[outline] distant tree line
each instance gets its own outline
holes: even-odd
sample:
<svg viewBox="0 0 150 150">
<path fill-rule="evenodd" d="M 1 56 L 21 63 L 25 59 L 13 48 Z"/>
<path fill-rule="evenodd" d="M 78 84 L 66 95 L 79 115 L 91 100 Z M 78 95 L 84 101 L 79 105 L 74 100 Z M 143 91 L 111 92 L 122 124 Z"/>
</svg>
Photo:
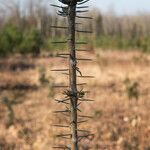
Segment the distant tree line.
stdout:
<svg viewBox="0 0 150 150">
<path fill-rule="evenodd" d="M 146 52 L 150 52 L 150 30 L 149 26 L 150 22 L 150 14 L 138 13 L 140 14 L 135 15 L 127 16 L 129 15 L 118 16 L 114 14 L 116 13 L 111 12 L 105 15 L 101 15 L 99 12 L 95 17 L 94 23 L 95 38 L 99 40 L 96 40 L 97 47 L 98 46 L 109 48 L 117 48 L 126 49 L 131 48 L 140 49 Z"/>
<path fill-rule="evenodd" d="M 26 0 L 26 4 L 19 4 L 13 0 L 11 2 L 8 0 L 0 0 L 0 56 L 5 56 L 9 54 L 18 53 L 24 54 L 31 53 L 36 56 L 36 55 L 40 54 L 41 50 L 46 50 L 65 49 L 65 46 L 55 46 L 50 42 L 53 40 L 61 40 L 65 39 L 67 32 L 66 30 L 52 29 L 50 27 L 51 25 L 66 26 L 66 19 L 58 17 L 51 7 L 46 5 L 47 0 L 43 3 L 39 0 Z M 150 14 L 142 13 L 135 15 L 130 16 L 126 15 L 120 16 L 116 15 L 113 11 L 105 14 L 101 14 L 99 10 L 93 9 L 87 15 L 93 16 L 94 20 L 88 20 L 82 21 L 82 25 L 77 25 L 77 28 L 81 30 L 84 29 L 84 30 L 93 31 L 89 38 L 90 40 L 92 35 L 93 41 L 89 40 L 89 47 L 91 48 L 95 46 L 104 48 L 127 49 L 133 48 L 142 50 L 146 52 L 150 52 L 150 27 L 149 29 L 150 21 Z M 87 36 L 82 35 L 84 34 L 77 33 L 77 38 L 82 39 L 88 40 Z M 80 22 L 80 19 L 77 21 Z"/>
</svg>

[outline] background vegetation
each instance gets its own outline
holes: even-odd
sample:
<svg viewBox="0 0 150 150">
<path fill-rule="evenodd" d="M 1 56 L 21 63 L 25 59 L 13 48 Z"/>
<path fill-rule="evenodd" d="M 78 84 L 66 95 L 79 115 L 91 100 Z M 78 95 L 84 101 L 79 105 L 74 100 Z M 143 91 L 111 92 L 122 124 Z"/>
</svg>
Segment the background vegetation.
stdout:
<svg viewBox="0 0 150 150">
<path fill-rule="evenodd" d="M 60 50 L 67 48 L 63 45 L 55 46 L 50 42 L 52 41 L 59 40 L 63 40 L 67 32 L 65 31 L 50 28 L 51 25 L 58 25 L 65 26 L 66 22 L 65 18 L 59 18 L 53 14 L 52 7 L 51 11 L 44 5 L 39 1 L 31 0 L 33 1 L 27 1 L 26 7 L 22 8 L 22 6 L 12 1 L 10 3 L 6 2 L 0 2 L 0 11 L 2 15 L 0 17 L 0 56 L 5 56 L 8 54 L 12 54 L 18 52 L 22 54 L 33 53 L 33 55 L 38 55 L 41 50 L 49 50 L 49 51 L 62 48 Z M 121 16 L 117 16 L 112 10 L 107 13 L 103 14 L 95 9 L 90 11 L 88 15 L 93 16 L 94 20 L 93 18 L 88 25 L 86 21 L 81 23 L 83 24 L 77 28 L 91 31 L 92 29 L 93 31 L 92 37 L 94 40 L 88 43 L 90 48 L 94 46 L 105 48 L 125 49 L 126 50 L 132 48 L 141 50 L 145 52 L 150 52 L 150 37 L 149 39 L 150 31 L 149 25 L 150 23 L 150 15 L 148 14 L 140 13 L 136 15 L 132 16 L 126 16 L 128 15 Z M 82 33 L 82 38 L 79 33 L 77 38 L 84 39 L 83 35 Z"/>
</svg>

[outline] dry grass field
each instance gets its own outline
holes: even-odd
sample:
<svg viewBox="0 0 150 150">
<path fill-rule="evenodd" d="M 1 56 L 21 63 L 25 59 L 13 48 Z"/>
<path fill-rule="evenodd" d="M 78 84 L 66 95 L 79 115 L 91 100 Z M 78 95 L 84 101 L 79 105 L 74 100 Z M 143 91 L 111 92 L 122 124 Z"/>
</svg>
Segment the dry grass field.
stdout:
<svg viewBox="0 0 150 150">
<path fill-rule="evenodd" d="M 92 91 L 86 95 L 87 98 L 94 99 L 94 102 L 84 103 L 81 106 L 82 114 L 93 115 L 93 119 L 83 125 L 82 128 L 89 128 L 95 135 L 92 142 L 85 141 L 81 144 L 82 150 L 87 150 L 86 146 L 91 144 L 92 150 L 150 150 L 150 70 L 150 55 L 137 52 L 137 51 L 128 52 L 114 51 L 106 51 L 97 50 L 97 51 L 88 53 L 80 52 L 79 57 L 83 57 L 85 55 L 93 59 L 93 62 L 84 62 L 80 61 L 79 65 L 84 75 L 92 75 L 96 77 L 93 79 L 82 79 L 78 80 L 78 83 L 88 82 L 84 90 Z M 51 68 L 66 68 L 67 63 L 65 59 L 45 56 L 34 58 L 29 57 L 23 58 L 19 56 L 14 56 L 0 61 L 0 130 L 0 150 L 51 150 L 53 145 L 58 142 L 61 142 L 57 139 L 53 138 L 54 134 L 60 132 L 68 132 L 67 130 L 60 131 L 51 125 L 53 124 L 67 120 L 61 116 L 55 116 L 52 111 L 60 109 L 64 106 L 61 106 L 54 101 L 54 97 L 59 99 L 64 89 L 53 89 L 53 83 L 66 85 L 68 82 L 68 76 L 58 73 L 51 72 Z M 10 126 L 8 128 L 8 117 L 10 117 L 10 112 L 3 100 L 5 96 L 8 99 L 14 112 L 14 117 Z M 12 104 L 14 100 L 16 103 Z"/>
</svg>

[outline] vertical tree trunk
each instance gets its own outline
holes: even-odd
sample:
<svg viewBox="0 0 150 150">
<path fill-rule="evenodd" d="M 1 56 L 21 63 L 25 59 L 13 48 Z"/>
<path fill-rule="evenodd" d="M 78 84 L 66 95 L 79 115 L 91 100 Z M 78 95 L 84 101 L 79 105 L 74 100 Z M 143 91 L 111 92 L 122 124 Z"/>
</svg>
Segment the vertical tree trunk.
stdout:
<svg viewBox="0 0 150 150">
<path fill-rule="evenodd" d="M 69 68 L 70 80 L 69 78 L 70 84 L 70 91 L 72 95 L 72 96 L 70 100 L 71 120 L 71 126 L 72 144 L 71 149 L 74 150 L 78 150 L 78 141 L 77 124 L 77 103 L 78 99 L 77 94 L 77 90 L 76 69 L 76 60 L 75 43 L 75 25 L 76 9 L 76 5 L 73 4 L 69 6 L 68 15 L 68 31 L 69 37 L 68 41 L 70 52 L 69 64 Z"/>
</svg>

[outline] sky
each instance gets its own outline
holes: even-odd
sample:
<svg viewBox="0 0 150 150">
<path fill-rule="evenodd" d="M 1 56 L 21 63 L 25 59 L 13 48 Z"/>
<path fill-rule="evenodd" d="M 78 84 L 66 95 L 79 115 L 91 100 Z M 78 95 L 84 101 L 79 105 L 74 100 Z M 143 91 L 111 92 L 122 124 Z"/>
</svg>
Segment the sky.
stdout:
<svg viewBox="0 0 150 150">
<path fill-rule="evenodd" d="M 116 13 L 120 15 L 121 14 L 135 14 L 139 12 L 146 12 L 150 13 L 150 0 L 92 0 L 88 3 L 90 3 L 90 6 L 96 7 L 101 8 L 99 9 L 103 12 L 107 12 L 109 8 L 110 9 L 114 10 Z"/>
<path fill-rule="evenodd" d="M 100 9 L 102 13 L 108 12 L 108 10 L 112 10 L 117 13 L 115 14 L 121 15 L 128 14 L 130 15 L 143 12 L 150 13 L 150 0 L 89 0 L 91 1 L 87 3 L 91 6 L 89 7 L 91 8 L 95 7 Z M 41 0 L 41 2 L 45 2 L 46 6 L 47 4 L 48 3 L 52 3 L 57 4 L 58 0 Z M 19 2 L 21 2 L 24 6 L 24 3 L 27 1 L 25 0 L 15 0 Z"/>
</svg>

